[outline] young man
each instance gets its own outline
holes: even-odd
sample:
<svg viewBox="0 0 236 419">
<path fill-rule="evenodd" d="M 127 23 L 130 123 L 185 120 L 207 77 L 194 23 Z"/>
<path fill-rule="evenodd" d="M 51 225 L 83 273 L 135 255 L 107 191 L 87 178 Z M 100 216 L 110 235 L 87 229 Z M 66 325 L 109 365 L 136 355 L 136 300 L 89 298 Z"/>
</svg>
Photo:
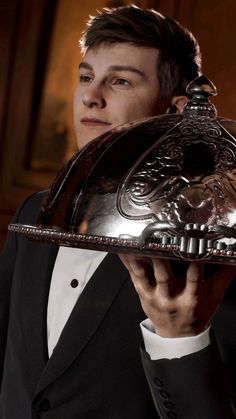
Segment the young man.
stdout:
<svg viewBox="0 0 236 419">
<path fill-rule="evenodd" d="M 176 282 L 166 261 L 154 261 L 154 272 L 159 284 L 151 288 L 144 262 L 132 256 L 122 257 L 131 275 L 116 255 L 106 255 L 100 252 L 66 248 L 32 242 L 10 233 L 1 260 L 0 285 L 0 314 L 2 383 L 0 409 L 0 419 L 28 419 L 32 418 L 63 419 L 120 419 L 175 418 L 228 419 L 234 417 L 223 369 L 224 361 L 233 372 L 234 358 L 233 325 L 229 336 L 226 326 L 231 319 L 233 292 L 226 297 L 213 323 L 221 351 L 220 355 L 206 328 L 233 274 L 227 267 L 223 272 L 225 280 L 220 282 L 216 273 L 217 288 L 207 310 L 202 310 L 211 294 L 203 278 L 203 265 L 192 264 L 187 271 L 186 285 L 181 294 L 169 292 Z M 91 20 L 82 41 L 84 56 L 79 68 L 79 82 L 74 101 L 74 123 L 79 147 L 118 124 L 169 111 L 181 112 L 186 102 L 185 87 L 200 71 L 199 47 L 191 34 L 175 22 L 153 11 L 127 6 L 99 14 Z M 23 204 L 13 221 L 31 224 L 35 222 L 44 194 L 35 194 Z M 147 352 L 142 349 L 143 367 L 139 351 L 141 340 L 138 324 L 148 316 L 142 327 Z M 232 391 L 235 381 L 234 374 L 228 375 Z M 140 296 L 144 311 L 130 279 L 130 275 Z"/>
</svg>

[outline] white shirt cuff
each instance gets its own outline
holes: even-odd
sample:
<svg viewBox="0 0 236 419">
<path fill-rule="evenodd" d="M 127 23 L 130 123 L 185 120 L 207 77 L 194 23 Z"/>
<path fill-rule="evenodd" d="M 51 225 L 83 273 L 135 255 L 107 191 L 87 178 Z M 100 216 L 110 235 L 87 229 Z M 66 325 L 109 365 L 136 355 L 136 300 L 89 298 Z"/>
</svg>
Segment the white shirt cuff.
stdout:
<svg viewBox="0 0 236 419">
<path fill-rule="evenodd" d="M 156 334 L 153 324 L 150 319 L 145 319 L 140 325 L 144 341 L 146 351 L 150 356 L 152 360 L 156 360 L 165 358 L 167 359 L 180 358 L 187 355 L 197 352 L 203 349 L 210 344 L 210 338 L 209 333 L 210 327 L 200 334 L 195 336 L 175 338 L 170 338 L 162 337 Z"/>
</svg>

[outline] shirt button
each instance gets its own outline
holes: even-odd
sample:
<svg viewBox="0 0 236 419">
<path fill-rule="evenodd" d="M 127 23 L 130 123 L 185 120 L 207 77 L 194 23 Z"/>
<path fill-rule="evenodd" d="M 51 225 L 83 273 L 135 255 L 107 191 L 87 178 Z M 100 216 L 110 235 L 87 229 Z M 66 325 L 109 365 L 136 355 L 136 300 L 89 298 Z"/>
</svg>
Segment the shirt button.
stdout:
<svg viewBox="0 0 236 419">
<path fill-rule="evenodd" d="M 39 406 L 41 411 L 48 411 L 50 408 L 50 403 L 48 399 L 43 399 L 40 403 L 40 405 Z"/>
<path fill-rule="evenodd" d="M 71 283 L 71 287 L 74 288 L 76 288 L 78 285 L 78 280 L 76 279 L 72 279 Z"/>
</svg>

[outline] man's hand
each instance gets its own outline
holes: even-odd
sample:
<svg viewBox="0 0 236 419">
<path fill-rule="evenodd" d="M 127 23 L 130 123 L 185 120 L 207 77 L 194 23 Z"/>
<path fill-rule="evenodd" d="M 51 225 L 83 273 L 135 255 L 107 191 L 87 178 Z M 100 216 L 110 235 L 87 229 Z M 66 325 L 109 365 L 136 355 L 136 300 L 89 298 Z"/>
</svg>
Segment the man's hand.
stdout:
<svg viewBox="0 0 236 419">
<path fill-rule="evenodd" d="M 156 331 L 160 336 L 167 337 L 177 337 L 197 335 L 206 329 L 215 313 L 223 298 L 226 289 L 236 274 L 236 266 L 219 265 L 219 269 L 208 276 L 204 275 L 204 263 L 200 262 L 194 262 L 186 263 L 186 269 L 185 274 L 180 277 L 175 277 L 172 270 L 170 262 L 164 259 L 152 259 L 153 268 L 149 265 L 144 257 L 132 255 L 124 254 L 119 256 L 129 272 L 135 288 L 138 294 L 144 311 L 153 323 Z"/>
</svg>

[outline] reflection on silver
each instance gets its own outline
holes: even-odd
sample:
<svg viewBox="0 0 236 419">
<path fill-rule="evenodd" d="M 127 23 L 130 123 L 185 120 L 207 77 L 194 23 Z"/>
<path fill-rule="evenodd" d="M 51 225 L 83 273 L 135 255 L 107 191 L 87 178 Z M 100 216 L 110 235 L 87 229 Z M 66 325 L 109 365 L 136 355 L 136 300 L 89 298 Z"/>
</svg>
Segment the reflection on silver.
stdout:
<svg viewBox="0 0 236 419">
<path fill-rule="evenodd" d="M 207 98 L 217 93 L 214 85 L 202 75 L 188 86 L 187 92 L 191 99 L 182 115 L 163 115 L 120 127 L 100 136 L 73 157 L 54 182 L 39 214 L 37 226 L 10 225 L 9 229 L 26 235 L 31 239 L 71 246 L 88 248 L 116 252 L 134 252 L 156 257 L 226 263 L 235 263 L 236 249 L 236 122 L 216 117 L 216 109 Z"/>
</svg>

